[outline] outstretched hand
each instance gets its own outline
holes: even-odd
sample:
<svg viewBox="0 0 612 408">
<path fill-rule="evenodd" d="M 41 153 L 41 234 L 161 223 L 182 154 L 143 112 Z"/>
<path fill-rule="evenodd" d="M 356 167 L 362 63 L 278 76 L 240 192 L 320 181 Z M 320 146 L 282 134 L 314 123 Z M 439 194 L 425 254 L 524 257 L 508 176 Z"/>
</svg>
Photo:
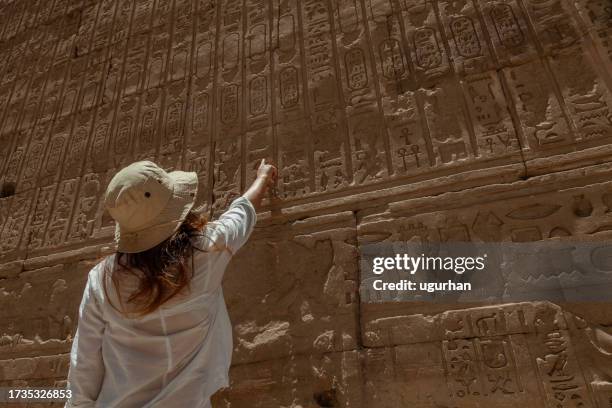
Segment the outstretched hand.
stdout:
<svg viewBox="0 0 612 408">
<path fill-rule="evenodd" d="M 277 171 L 276 167 L 270 164 L 266 163 L 266 159 L 264 157 L 261 161 L 257 171 L 257 178 L 261 178 L 267 181 L 266 182 L 267 186 L 273 185 L 275 183 L 277 175 Z"/>
<path fill-rule="evenodd" d="M 274 165 L 266 163 L 266 159 L 262 159 L 258 167 L 256 179 L 243 195 L 245 197 L 250 201 L 256 209 L 258 209 L 265 194 L 269 187 L 274 187 L 277 176 L 277 170 Z"/>
</svg>

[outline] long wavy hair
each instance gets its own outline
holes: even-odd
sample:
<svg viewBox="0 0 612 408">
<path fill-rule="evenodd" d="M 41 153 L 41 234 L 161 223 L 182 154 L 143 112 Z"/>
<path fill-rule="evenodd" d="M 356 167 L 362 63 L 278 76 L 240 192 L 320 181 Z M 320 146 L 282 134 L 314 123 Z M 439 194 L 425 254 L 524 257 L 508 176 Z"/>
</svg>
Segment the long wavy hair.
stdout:
<svg viewBox="0 0 612 408">
<path fill-rule="evenodd" d="M 203 251 L 192 245 L 191 238 L 198 235 L 202 235 L 208 220 L 202 213 L 191 211 L 176 232 L 166 240 L 154 247 L 145 251 L 137 253 L 116 252 L 118 268 L 111 274 L 111 279 L 121 305 L 125 304 L 121 296 L 121 275 L 132 275 L 138 277 L 138 288 L 127 297 L 127 303 L 134 306 L 136 314 L 142 316 L 152 312 L 177 295 L 184 289 L 188 288 L 194 273 L 193 262 L 193 249 Z M 112 307 L 121 312 L 110 300 L 107 290 L 106 277 L 102 279 L 104 292 Z M 113 268 L 107 268 L 106 273 L 110 272 Z M 191 260 L 191 269 L 187 264 Z"/>
</svg>

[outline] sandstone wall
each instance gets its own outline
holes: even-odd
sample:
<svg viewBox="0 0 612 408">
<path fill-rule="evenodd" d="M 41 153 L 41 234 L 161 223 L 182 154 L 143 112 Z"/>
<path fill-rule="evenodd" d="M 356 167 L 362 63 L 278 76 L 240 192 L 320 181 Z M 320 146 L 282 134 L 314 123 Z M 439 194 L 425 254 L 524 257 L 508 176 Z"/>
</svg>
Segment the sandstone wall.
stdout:
<svg viewBox="0 0 612 408">
<path fill-rule="evenodd" d="M 198 198 L 213 218 L 254 179 L 256 163 L 265 157 L 279 165 L 279 182 L 248 245 L 232 260 L 224 288 L 234 326 L 235 344 L 231 388 L 216 395 L 215 407 L 345 407 L 350 408 L 449 407 L 612 407 L 612 305 L 533 302 L 497 305 L 370 303 L 359 294 L 359 246 L 367 243 L 398 240 L 523 242 L 550 239 L 605 240 L 612 236 L 612 5 L 609 0 L 225 0 L 0 0 L 0 385 L 63 385 L 77 310 L 86 276 L 96 259 L 112 251 L 112 220 L 103 212 L 101 196 L 115 171 L 134 160 L 149 158 L 170 169 L 197 171 L 201 182 Z M 609 260 L 600 273 L 612 273 Z"/>
</svg>

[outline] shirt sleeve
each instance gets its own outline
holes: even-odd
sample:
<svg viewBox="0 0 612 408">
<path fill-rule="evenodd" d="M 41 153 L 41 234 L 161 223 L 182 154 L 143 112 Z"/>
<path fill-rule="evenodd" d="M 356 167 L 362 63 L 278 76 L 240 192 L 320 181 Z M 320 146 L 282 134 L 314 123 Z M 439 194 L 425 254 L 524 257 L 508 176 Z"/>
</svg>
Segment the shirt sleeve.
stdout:
<svg viewBox="0 0 612 408">
<path fill-rule="evenodd" d="M 221 244 L 227 247 L 230 251 L 233 254 L 245 244 L 253 230 L 257 221 L 257 217 L 255 209 L 252 203 L 245 196 L 240 196 L 233 201 L 226 212 L 223 213 L 216 222 L 221 239 Z"/>
<path fill-rule="evenodd" d="M 100 264 L 90 271 L 80 306 L 78 324 L 70 355 L 70 364 L 67 382 L 67 389 L 73 393 L 64 407 L 93 407 L 100 391 L 104 375 L 104 367 L 102 357 L 102 339 L 105 326 L 99 301 L 94 292 L 96 269 Z"/>
</svg>

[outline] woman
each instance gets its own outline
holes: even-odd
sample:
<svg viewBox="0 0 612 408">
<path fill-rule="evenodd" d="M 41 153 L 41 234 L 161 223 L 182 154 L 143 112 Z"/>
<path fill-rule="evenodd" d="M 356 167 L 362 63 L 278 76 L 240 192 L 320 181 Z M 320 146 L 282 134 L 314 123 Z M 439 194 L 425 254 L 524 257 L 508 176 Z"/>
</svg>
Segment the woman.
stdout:
<svg viewBox="0 0 612 408">
<path fill-rule="evenodd" d="M 232 202 L 228 210 L 216 221 L 208 223 L 202 216 L 192 210 L 197 193 L 197 174 L 178 171 L 168 173 L 150 161 L 137 162 L 119 171 L 110 182 L 105 197 L 105 205 L 116 224 L 117 253 L 102 260 L 90 271 L 79 311 L 79 321 L 71 352 L 68 387 L 72 394 L 65 407 L 180 407 L 191 408 L 210 407 L 210 396 L 220 388 L 228 386 L 228 374 L 232 351 L 232 332 L 221 286 L 224 271 L 233 254 L 246 242 L 256 223 L 256 210 L 268 188 L 276 179 L 276 168 L 262 160 L 255 181 L 243 195 Z"/>
</svg>

